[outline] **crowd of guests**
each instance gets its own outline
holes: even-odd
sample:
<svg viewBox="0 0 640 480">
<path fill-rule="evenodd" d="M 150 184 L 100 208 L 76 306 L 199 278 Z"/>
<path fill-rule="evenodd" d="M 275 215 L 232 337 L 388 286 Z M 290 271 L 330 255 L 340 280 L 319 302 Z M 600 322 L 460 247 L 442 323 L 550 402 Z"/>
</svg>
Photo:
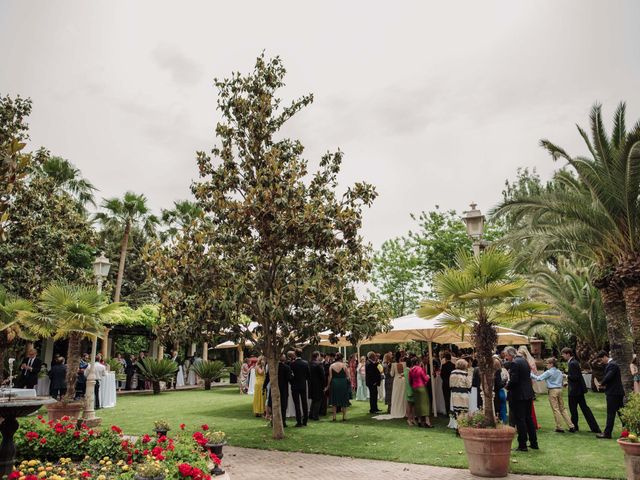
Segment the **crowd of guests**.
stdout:
<svg viewBox="0 0 640 480">
<path fill-rule="evenodd" d="M 409 426 L 432 427 L 430 419 L 432 408 L 431 402 L 433 385 L 430 358 L 400 351 L 395 353 L 388 352 L 383 356 L 373 351 L 358 359 L 354 354 L 346 362 L 341 354 L 312 352 L 310 363 L 302 358 L 302 349 L 282 356 L 278 365 L 278 390 L 280 398 L 282 417 L 286 427 L 287 411 L 292 403 L 295 411 L 296 427 L 304 427 L 309 420 L 319 420 L 331 406 L 332 421 L 340 413 L 343 421 L 347 421 L 347 413 L 352 401 L 369 401 L 369 414 L 384 414 L 377 404 L 381 401 L 386 405 L 386 418 L 405 418 Z M 605 369 L 604 379 L 595 385 L 606 393 L 607 415 L 605 430 L 601 430 L 584 397 L 588 390 L 579 364 L 570 348 L 562 349 L 562 357 L 567 363 L 568 411 L 564 404 L 563 393 L 565 374 L 558 369 L 558 360 L 552 357 L 545 360 L 545 372 L 538 372 L 535 360 L 524 345 L 517 349 L 509 346 L 494 356 L 493 409 L 498 421 L 516 427 L 518 434 L 518 450 L 538 449 L 537 431 L 540 427 L 535 413 L 533 381 L 542 381 L 546 383 L 549 404 L 552 411 L 557 433 L 575 432 L 579 430 L 578 406 L 590 430 L 600 438 L 611 438 L 615 418 L 623 403 L 624 393 L 619 368 L 606 352 L 600 352 L 598 356 Z M 440 377 L 445 408 L 450 418 L 448 426 L 457 432 L 460 415 L 474 414 L 483 408 L 483 395 L 479 368 L 473 355 L 454 356 L 450 351 L 443 350 L 433 361 L 435 375 Z M 240 391 L 253 394 L 253 414 L 271 419 L 271 391 L 269 369 L 263 357 L 245 360 L 240 375 Z"/>
</svg>

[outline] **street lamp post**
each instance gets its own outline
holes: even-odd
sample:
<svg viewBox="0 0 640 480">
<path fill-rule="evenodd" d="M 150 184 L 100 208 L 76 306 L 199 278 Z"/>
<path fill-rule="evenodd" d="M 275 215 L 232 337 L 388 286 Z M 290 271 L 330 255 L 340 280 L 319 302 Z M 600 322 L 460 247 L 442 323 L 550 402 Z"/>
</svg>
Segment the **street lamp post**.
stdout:
<svg viewBox="0 0 640 480">
<path fill-rule="evenodd" d="M 87 376 L 87 380 L 85 398 L 85 404 L 83 418 L 84 423 L 91 427 L 99 425 L 102 420 L 95 416 L 95 385 L 96 381 L 95 366 L 95 360 L 97 348 L 97 335 L 92 335 L 92 347 L 90 359 L 89 371 Z M 110 261 L 102 254 L 94 261 L 93 266 L 94 274 L 97 281 L 97 291 L 101 295 L 103 282 L 107 276 L 110 268 Z"/>
<path fill-rule="evenodd" d="M 473 251 L 475 256 L 479 256 L 481 252 L 488 244 L 487 242 L 483 240 L 485 217 L 477 207 L 477 203 L 470 203 L 471 210 L 464 212 L 465 216 L 463 218 L 464 223 L 465 223 L 468 235 L 473 239 Z"/>
</svg>

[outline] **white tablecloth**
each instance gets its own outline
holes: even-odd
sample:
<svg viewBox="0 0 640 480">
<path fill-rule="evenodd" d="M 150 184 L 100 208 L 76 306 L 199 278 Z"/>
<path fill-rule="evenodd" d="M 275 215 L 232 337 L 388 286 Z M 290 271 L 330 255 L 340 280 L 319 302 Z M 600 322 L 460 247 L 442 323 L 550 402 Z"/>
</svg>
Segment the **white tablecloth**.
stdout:
<svg viewBox="0 0 640 480">
<path fill-rule="evenodd" d="M 33 398 L 37 396 L 36 389 L 20 389 L 16 388 L 10 389 L 6 388 L 1 390 L 1 396 L 6 396 L 10 394 L 12 397 L 27 398 Z M 47 395 L 48 397 L 48 392 Z"/>
<path fill-rule="evenodd" d="M 184 374 L 183 366 L 179 366 L 179 367 L 176 379 L 176 386 L 178 387 L 182 387 L 185 385 L 185 381 Z"/>
<path fill-rule="evenodd" d="M 46 377 L 42 377 L 38 379 L 38 382 L 36 387 L 36 391 L 38 396 L 49 396 L 50 394 L 50 380 L 48 376 Z"/>
<path fill-rule="evenodd" d="M 116 377 L 115 372 L 107 372 L 104 377 L 100 381 L 100 387 L 99 391 L 100 401 L 100 406 L 103 408 L 110 408 L 115 407 L 116 403 Z"/>
</svg>

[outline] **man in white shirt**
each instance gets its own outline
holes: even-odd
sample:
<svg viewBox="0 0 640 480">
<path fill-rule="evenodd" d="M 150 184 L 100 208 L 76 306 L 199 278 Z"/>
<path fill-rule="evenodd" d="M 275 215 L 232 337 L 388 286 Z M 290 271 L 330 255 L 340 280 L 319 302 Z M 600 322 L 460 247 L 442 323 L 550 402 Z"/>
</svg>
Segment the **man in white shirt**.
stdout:
<svg viewBox="0 0 640 480">
<path fill-rule="evenodd" d="M 100 363 L 102 359 L 101 354 L 97 354 L 95 363 L 93 365 L 94 370 L 96 379 L 94 390 L 94 405 L 95 410 L 100 409 L 100 400 L 99 395 L 100 387 L 100 383 L 104 378 L 106 374 L 106 367 L 101 363 Z M 85 377 L 88 377 L 91 368 L 91 364 L 89 367 L 84 370 Z"/>
</svg>

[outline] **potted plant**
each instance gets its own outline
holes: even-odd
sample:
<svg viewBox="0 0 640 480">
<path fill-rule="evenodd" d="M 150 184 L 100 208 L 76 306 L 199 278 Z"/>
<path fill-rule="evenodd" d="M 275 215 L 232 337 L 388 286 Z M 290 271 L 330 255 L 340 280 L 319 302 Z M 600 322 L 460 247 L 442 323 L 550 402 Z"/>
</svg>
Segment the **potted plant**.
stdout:
<svg viewBox="0 0 640 480">
<path fill-rule="evenodd" d="M 208 430 L 203 433 L 203 436 L 207 442 L 204 446 L 210 453 L 214 466 L 210 473 L 217 475 L 223 475 L 225 471 L 220 468 L 221 460 L 223 457 L 222 449 L 226 443 L 226 434 L 222 431 L 216 431 Z"/>
<path fill-rule="evenodd" d="M 54 335 L 54 340 L 68 338 L 66 385 L 68 390 L 61 401 L 47 406 L 50 421 L 66 416 L 78 419 L 83 406 L 83 401 L 75 401 L 77 379 L 79 372 L 81 356 L 81 342 L 86 335 L 101 337 L 104 333 L 104 325 L 111 322 L 119 313 L 122 303 L 110 303 L 105 296 L 97 292 L 95 288 L 63 283 L 54 283 L 46 288 L 41 294 L 38 304 L 39 312 L 29 314 L 31 322 L 30 328 L 42 336 Z"/>
<path fill-rule="evenodd" d="M 493 356 L 497 341 L 497 333 L 493 323 L 497 321 L 506 321 L 535 316 L 548 309 L 546 304 L 527 301 L 522 298 L 527 282 L 513 273 L 513 262 L 510 254 L 490 247 L 478 256 L 463 251 L 457 254 L 455 267 L 446 268 L 434 277 L 434 289 L 437 295 L 437 299 L 424 301 L 417 313 L 423 318 L 434 318 L 442 314 L 447 319 L 442 322 L 455 330 L 462 331 L 472 325 L 471 340 L 476 350 L 483 391 L 483 411 L 467 419 L 462 418 L 459 432 L 464 442 L 470 470 L 473 475 L 485 477 L 507 477 L 510 458 L 512 441 L 515 435 L 515 428 L 497 424 L 493 410 L 493 393 L 494 377 Z"/>
<path fill-rule="evenodd" d="M 145 358 L 136 364 L 141 374 L 144 378 L 152 383 L 153 394 L 160 394 L 161 389 L 160 382 L 168 382 L 173 379 L 178 369 L 178 367 L 176 363 L 169 359 L 161 359 Z"/>
<path fill-rule="evenodd" d="M 219 361 L 202 361 L 194 364 L 193 369 L 197 376 L 203 379 L 204 383 L 204 390 L 210 390 L 212 381 L 218 381 L 226 369 L 223 362 Z"/>
<path fill-rule="evenodd" d="M 155 430 L 156 434 L 157 432 L 158 437 L 166 436 L 168 431 L 170 430 L 170 426 L 168 421 L 163 419 L 159 420 L 154 421 Z"/>
<path fill-rule="evenodd" d="M 134 477 L 135 480 L 164 480 L 165 476 L 165 469 L 159 461 L 154 461 L 148 460 L 139 465 L 136 469 L 136 473 Z"/>
<path fill-rule="evenodd" d="M 617 442 L 624 451 L 627 474 L 627 479 L 633 479 L 640 478 L 640 393 L 632 393 L 626 404 L 620 411 L 623 424 L 625 427 L 620 438 Z"/>
</svg>

